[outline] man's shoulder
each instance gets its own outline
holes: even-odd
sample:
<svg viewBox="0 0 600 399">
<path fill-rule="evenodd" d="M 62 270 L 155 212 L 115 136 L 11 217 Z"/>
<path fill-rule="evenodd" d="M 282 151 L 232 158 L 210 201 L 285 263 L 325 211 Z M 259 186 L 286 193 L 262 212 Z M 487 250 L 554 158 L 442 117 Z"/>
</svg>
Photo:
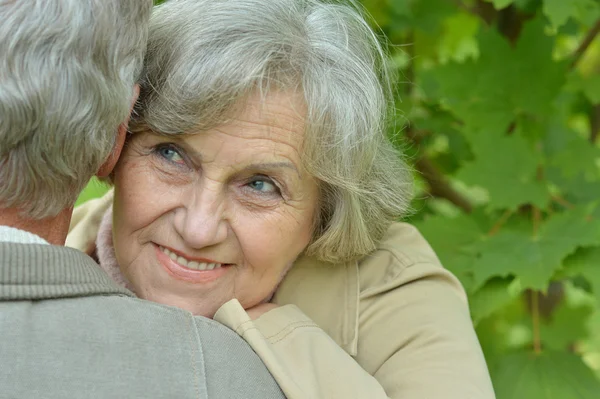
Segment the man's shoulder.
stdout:
<svg viewBox="0 0 600 399">
<path fill-rule="evenodd" d="M 132 293 L 115 285 L 91 259 L 77 250 L 46 245 L 0 243 L 0 350 L 1 368 L 9 371 L 0 373 L 0 386 L 9 388 L 14 397 L 78 398 L 93 397 L 176 397 L 281 398 L 281 392 L 267 369 L 250 347 L 234 332 L 212 320 L 192 316 L 189 312 L 135 298 Z"/>
<path fill-rule="evenodd" d="M 207 397 L 206 384 L 201 373 L 196 372 L 204 367 L 201 348 L 189 331 L 194 323 L 188 322 L 186 327 L 184 316 L 166 309 L 162 311 L 153 306 L 143 306 L 131 298 L 116 295 L 91 296 L 36 300 L 0 301 L 0 311 L 4 316 L 0 325 L 0 335 L 4 338 L 0 344 L 0 359 L 13 359 L 17 366 L 11 368 L 12 376 L 3 375 L 8 379 L 3 384 L 23 397 L 30 397 L 40 391 L 45 391 L 45 397 L 74 397 L 75 392 L 93 386 L 98 397 L 146 396 L 155 397 Z"/>
<path fill-rule="evenodd" d="M 3 338 L 0 344 L 0 358 L 14 360 L 17 364 L 0 384 L 6 383 L 24 395 L 32 395 L 31 387 L 48 387 L 47 393 L 56 391 L 60 380 L 60 394 L 49 394 L 44 397 L 73 397 L 72 393 L 87 386 L 95 386 L 97 397 L 225 397 L 238 398 L 253 397 L 280 398 L 279 389 L 264 365 L 248 345 L 230 329 L 212 320 L 193 316 L 186 311 L 125 296 L 113 295 L 93 296 L 27 301 L 0 301 L 0 334 Z M 36 379 L 31 385 L 30 378 Z"/>
</svg>

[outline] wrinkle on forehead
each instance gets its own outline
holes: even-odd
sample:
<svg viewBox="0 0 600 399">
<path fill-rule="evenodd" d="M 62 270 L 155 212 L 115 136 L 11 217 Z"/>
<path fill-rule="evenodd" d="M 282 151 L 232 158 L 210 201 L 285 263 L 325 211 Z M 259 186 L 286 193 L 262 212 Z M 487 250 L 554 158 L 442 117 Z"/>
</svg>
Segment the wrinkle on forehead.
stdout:
<svg viewBox="0 0 600 399">
<path fill-rule="evenodd" d="M 267 138 L 259 132 L 261 127 L 269 127 L 268 131 L 274 135 L 284 137 L 297 136 L 299 141 L 303 139 L 307 113 L 307 108 L 302 94 L 292 91 L 273 90 L 264 95 L 257 91 L 246 97 L 235 106 L 235 110 L 227 121 L 204 131 L 215 130 L 226 134 L 235 134 L 235 131 L 229 133 L 227 127 L 243 128 L 244 133 L 250 133 L 244 128 L 259 128 L 254 130 L 260 138 Z M 203 131 L 192 131 L 191 135 L 200 133 Z M 245 138 L 253 138 L 251 135 Z"/>
<path fill-rule="evenodd" d="M 271 124 L 275 124 L 281 126 L 289 125 L 290 126 L 304 126 L 307 112 L 307 107 L 302 94 L 292 91 L 273 91 L 264 96 L 262 96 L 257 93 L 247 99 L 244 109 L 244 113 L 260 118 Z"/>
<path fill-rule="evenodd" d="M 306 106 L 302 96 L 294 91 L 273 91 L 264 96 L 257 92 L 246 98 L 242 107 L 235 107 L 239 109 L 227 122 L 209 129 L 191 132 L 183 137 L 185 141 L 193 142 L 194 135 L 211 134 L 217 134 L 248 141 L 247 148 L 267 150 L 288 159 L 295 165 L 300 161 L 301 150 L 303 145 L 306 114 Z M 290 153 L 283 148 L 287 146 L 298 159 L 294 160 Z M 229 140 L 225 136 L 222 141 Z M 301 165 L 297 165 L 299 169 Z"/>
<path fill-rule="evenodd" d="M 287 147 L 292 152 L 300 158 L 301 149 L 303 141 L 303 134 L 296 134 L 292 131 L 282 131 L 275 127 L 271 127 L 267 130 L 261 129 L 263 131 L 256 131 L 256 129 L 244 129 L 237 126 L 237 124 L 233 124 L 225 127 L 214 129 L 213 132 L 236 139 L 248 141 L 247 148 L 258 150 L 260 149 L 268 151 L 288 159 L 293 162 L 288 151 L 284 151 L 283 147 Z"/>
</svg>

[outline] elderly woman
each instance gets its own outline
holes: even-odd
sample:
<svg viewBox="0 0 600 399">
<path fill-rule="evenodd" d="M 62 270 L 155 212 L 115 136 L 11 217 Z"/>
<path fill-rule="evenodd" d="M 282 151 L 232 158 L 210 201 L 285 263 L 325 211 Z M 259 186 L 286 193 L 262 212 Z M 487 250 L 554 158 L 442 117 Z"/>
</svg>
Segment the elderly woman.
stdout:
<svg viewBox="0 0 600 399">
<path fill-rule="evenodd" d="M 385 135 L 391 89 L 384 53 L 375 35 L 355 7 L 315 0 L 171 0 L 154 10 L 140 96 L 130 127 L 131 134 L 112 178 L 115 191 L 76 210 L 68 244 L 96 254 L 101 265 L 117 281 L 142 298 L 186 309 L 194 314 L 214 318 L 241 334 L 264 360 L 288 397 L 484 398 L 494 397 L 484 360 L 469 317 L 465 294 L 456 279 L 442 267 L 430 247 L 412 226 L 395 222 L 407 208 L 411 192 L 411 174 Z M 359 366 L 361 373 L 342 373 Z"/>
</svg>

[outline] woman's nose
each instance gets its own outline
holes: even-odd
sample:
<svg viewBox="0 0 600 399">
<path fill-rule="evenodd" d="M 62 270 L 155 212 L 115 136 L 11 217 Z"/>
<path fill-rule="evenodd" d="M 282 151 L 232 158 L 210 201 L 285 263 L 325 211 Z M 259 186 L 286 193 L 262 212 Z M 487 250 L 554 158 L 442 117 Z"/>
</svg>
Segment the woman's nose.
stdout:
<svg viewBox="0 0 600 399">
<path fill-rule="evenodd" d="M 218 244 L 226 240 L 228 232 L 227 222 L 225 218 L 225 202 L 223 197 L 217 190 L 201 189 L 191 195 L 185 206 L 179 209 L 175 216 L 175 228 L 190 248 L 201 248 Z"/>
</svg>

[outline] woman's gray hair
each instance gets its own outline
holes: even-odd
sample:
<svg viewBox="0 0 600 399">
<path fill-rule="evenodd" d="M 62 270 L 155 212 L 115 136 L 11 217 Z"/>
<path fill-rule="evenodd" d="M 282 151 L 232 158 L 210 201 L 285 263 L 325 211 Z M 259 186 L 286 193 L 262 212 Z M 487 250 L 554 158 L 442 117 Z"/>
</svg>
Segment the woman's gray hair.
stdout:
<svg viewBox="0 0 600 399">
<path fill-rule="evenodd" d="M 117 128 L 127 118 L 131 104 L 134 85 L 140 73 L 147 37 L 148 22 L 152 8 L 152 0 L 0 0 L 0 207 L 18 207 L 27 217 L 38 218 L 53 216 L 72 205 L 80 192 L 106 159 L 114 146 Z"/>
<path fill-rule="evenodd" d="M 150 130 L 163 135 L 185 134 L 193 129 L 207 129 L 225 121 L 243 100 L 257 90 L 264 95 L 271 90 L 294 90 L 303 94 L 308 110 L 306 132 L 302 156 L 306 168 L 320 183 L 320 210 L 312 241 L 305 252 L 323 260 L 333 262 L 355 259 L 371 252 L 392 221 L 400 217 L 407 208 L 412 194 L 412 174 L 386 136 L 387 118 L 393 106 L 392 86 L 385 52 L 356 4 L 314 0 L 171 0 L 156 8 L 151 18 L 148 49 L 141 81 L 141 94 L 131 124 L 132 132 Z"/>
</svg>

